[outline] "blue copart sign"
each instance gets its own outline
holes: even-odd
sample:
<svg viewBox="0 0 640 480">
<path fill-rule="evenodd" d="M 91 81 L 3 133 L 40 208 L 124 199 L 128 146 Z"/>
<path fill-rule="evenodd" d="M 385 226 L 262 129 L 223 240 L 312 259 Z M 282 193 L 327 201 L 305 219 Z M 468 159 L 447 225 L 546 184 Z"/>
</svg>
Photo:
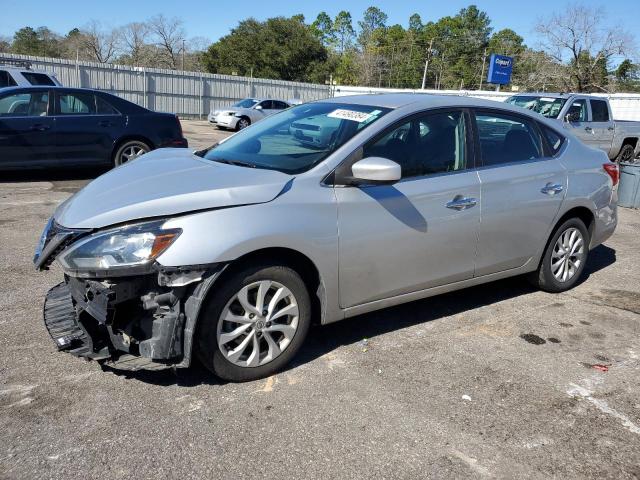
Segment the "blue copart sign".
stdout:
<svg viewBox="0 0 640 480">
<path fill-rule="evenodd" d="M 502 85 L 510 83 L 513 66 L 513 58 L 511 57 L 495 54 L 491 54 L 489 68 L 487 78 L 487 82 L 495 84 L 500 84 Z"/>
</svg>

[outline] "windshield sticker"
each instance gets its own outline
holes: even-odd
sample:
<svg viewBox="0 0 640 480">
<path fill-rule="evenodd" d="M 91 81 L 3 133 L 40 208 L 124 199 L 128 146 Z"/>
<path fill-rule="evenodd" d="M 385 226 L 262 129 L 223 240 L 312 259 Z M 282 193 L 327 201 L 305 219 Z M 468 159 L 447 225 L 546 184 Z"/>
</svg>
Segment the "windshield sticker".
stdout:
<svg viewBox="0 0 640 480">
<path fill-rule="evenodd" d="M 327 115 L 327 117 L 340 119 L 354 121 L 360 123 L 365 122 L 373 116 L 373 113 L 362 112 L 344 109 L 337 109 Z"/>
<path fill-rule="evenodd" d="M 548 102 L 552 102 L 556 100 L 554 98 L 546 97 L 541 97 L 540 100 L 543 101 Z"/>
</svg>

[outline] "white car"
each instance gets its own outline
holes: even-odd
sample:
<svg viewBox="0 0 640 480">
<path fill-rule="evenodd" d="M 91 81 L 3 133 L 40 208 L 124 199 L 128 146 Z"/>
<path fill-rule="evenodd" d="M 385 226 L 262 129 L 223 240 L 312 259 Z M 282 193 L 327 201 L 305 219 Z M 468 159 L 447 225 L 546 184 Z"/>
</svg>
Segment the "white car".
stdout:
<svg viewBox="0 0 640 480">
<path fill-rule="evenodd" d="M 61 84 L 55 76 L 55 75 L 49 72 L 37 70 L 31 70 L 29 62 L 17 62 L 13 61 L 11 65 L 2 64 L 2 59 L 0 59 L 0 88 L 20 86 L 30 86 L 34 85 L 41 86 L 61 86 Z"/>
<path fill-rule="evenodd" d="M 222 129 L 228 129 L 241 130 L 265 118 L 270 115 L 277 113 L 290 107 L 289 103 L 281 100 L 265 99 L 246 98 L 229 107 L 218 110 L 212 110 L 208 116 L 208 121 L 213 124 Z"/>
</svg>

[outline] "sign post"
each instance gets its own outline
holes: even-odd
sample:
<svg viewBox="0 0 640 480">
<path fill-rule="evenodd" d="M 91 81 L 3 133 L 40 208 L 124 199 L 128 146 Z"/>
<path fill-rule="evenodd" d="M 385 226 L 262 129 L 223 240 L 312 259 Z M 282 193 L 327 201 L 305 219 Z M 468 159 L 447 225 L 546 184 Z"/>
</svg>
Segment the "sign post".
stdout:
<svg viewBox="0 0 640 480">
<path fill-rule="evenodd" d="M 513 58 L 511 57 L 495 54 L 491 54 L 487 76 L 487 82 L 498 85 L 505 85 L 510 83 L 513 66 Z"/>
</svg>

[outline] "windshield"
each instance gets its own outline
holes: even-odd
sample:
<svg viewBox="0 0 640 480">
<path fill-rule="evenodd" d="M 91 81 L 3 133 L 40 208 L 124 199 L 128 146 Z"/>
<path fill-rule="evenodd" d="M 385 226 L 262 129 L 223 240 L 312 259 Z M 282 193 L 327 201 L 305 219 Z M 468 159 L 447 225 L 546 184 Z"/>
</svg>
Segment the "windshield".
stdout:
<svg viewBox="0 0 640 480">
<path fill-rule="evenodd" d="M 206 153 L 204 158 L 215 161 L 251 167 L 276 170 L 289 174 L 301 173 L 315 166 L 355 135 L 387 113 L 389 109 L 372 106 L 331 103 L 312 103 L 294 107 L 272 116 L 230 137 Z"/>
<path fill-rule="evenodd" d="M 532 110 L 548 118 L 557 118 L 567 99 L 561 98 L 539 96 L 513 96 L 506 100 L 506 102 L 511 104 Z"/>
<path fill-rule="evenodd" d="M 257 104 L 258 102 L 257 100 L 253 99 L 245 99 L 238 102 L 231 106 L 245 108 L 250 108 Z"/>
</svg>

